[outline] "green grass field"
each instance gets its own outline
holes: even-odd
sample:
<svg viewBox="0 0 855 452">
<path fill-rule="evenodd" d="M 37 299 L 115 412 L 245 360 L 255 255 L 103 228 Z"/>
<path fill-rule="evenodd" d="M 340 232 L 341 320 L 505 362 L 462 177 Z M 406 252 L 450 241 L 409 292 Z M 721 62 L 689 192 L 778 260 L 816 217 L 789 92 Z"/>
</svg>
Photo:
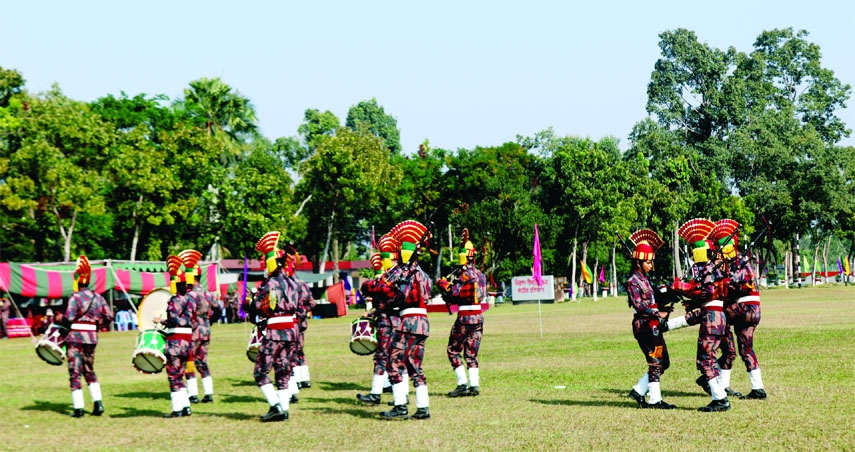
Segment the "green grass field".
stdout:
<svg viewBox="0 0 855 452">
<path fill-rule="evenodd" d="M 553 450 L 714 451 L 855 450 L 855 433 L 852 428 L 855 402 L 855 286 L 794 289 L 770 289 L 762 292 L 763 318 L 754 339 L 769 399 L 763 401 L 733 400 L 730 412 L 702 413 L 696 410 L 710 400 L 694 383 L 697 327 L 666 333 L 673 365 L 662 377 L 663 398 L 679 408 L 671 411 L 640 410 L 626 395 L 647 366 L 631 334 L 631 314 L 624 297 L 540 305 L 501 305 L 487 311 L 481 353 L 481 396 L 451 399 L 444 396 L 456 383 L 444 351 L 453 318 L 445 314 L 430 314 L 432 334 L 427 343 L 425 366 L 430 394 L 431 420 L 384 421 L 377 416 L 391 396 L 384 393 L 382 407 L 366 406 L 355 400 L 356 393 L 369 391 L 373 360 L 349 352 L 350 324 L 360 312 L 352 311 L 347 318 L 310 320 L 306 348 L 313 387 L 302 390 L 287 422 L 263 424 L 257 420 L 268 408 L 252 378 L 252 364 L 244 356 L 250 329 L 246 324 L 214 326 L 209 362 L 214 376 L 215 404 L 195 404 L 190 418 L 161 419 L 171 409 L 166 374 L 148 375 L 137 373 L 130 362 L 138 332 L 101 333 L 95 361 L 107 412 L 99 418 L 88 415 L 92 404 L 85 389 L 87 417 L 70 419 L 71 404 L 66 366 L 50 366 L 37 358 L 31 339 L 0 340 L 0 411 L 1 450 L 95 451 L 104 450 L 239 450 L 244 451 L 289 450 L 405 451 L 426 450 Z M 746 393 L 750 388 L 741 360 L 736 359 L 731 387 Z M 415 410 L 411 388 L 410 411 Z"/>
</svg>

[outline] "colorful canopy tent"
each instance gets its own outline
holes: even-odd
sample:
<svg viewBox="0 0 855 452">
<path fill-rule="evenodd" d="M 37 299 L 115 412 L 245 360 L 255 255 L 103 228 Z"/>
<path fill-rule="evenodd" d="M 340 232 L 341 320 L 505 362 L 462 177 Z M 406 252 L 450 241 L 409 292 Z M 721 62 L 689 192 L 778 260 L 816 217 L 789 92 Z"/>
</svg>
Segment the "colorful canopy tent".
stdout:
<svg viewBox="0 0 855 452">
<path fill-rule="evenodd" d="M 28 297 L 64 298 L 73 295 L 73 281 L 74 265 L 60 264 L 34 264 L 0 263 L 0 291 L 6 291 Z M 100 294 L 112 289 L 127 293 L 144 295 L 157 287 L 169 287 L 169 276 L 163 263 L 138 263 L 108 261 L 91 261 L 92 273 L 91 288 Z M 203 273 L 199 284 L 207 290 L 214 292 L 219 292 L 218 275 L 218 265 L 215 263 L 201 264 Z"/>
</svg>

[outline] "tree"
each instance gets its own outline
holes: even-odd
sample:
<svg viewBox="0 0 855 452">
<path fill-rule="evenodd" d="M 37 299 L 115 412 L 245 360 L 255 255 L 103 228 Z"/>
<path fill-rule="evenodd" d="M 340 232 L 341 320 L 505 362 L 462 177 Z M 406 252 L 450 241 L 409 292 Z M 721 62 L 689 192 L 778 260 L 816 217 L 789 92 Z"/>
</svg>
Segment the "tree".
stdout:
<svg viewBox="0 0 855 452">
<path fill-rule="evenodd" d="M 368 101 L 363 101 L 350 108 L 344 125 L 352 130 L 356 130 L 361 123 L 367 125 L 369 131 L 376 136 L 382 139 L 389 152 L 393 154 L 397 154 L 401 152 L 400 136 L 400 132 L 397 126 L 397 120 L 393 117 L 385 113 L 383 107 L 378 104 L 375 97 Z"/>
</svg>

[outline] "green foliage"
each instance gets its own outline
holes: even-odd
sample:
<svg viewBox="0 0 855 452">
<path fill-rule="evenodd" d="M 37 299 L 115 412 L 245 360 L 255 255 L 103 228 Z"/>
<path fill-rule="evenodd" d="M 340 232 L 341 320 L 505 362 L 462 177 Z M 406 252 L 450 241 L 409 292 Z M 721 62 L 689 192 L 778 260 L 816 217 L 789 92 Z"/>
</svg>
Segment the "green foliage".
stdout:
<svg viewBox="0 0 855 452">
<path fill-rule="evenodd" d="M 382 139 L 389 152 L 393 154 L 399 154 L 401 150 L 400 137 L 400 132 L 397 126 L 397 120 L 390 115 L 386 114 L 383 107 L 378 104 L 375 97 L 370 100 L 360 102 L 349 109 L 345 124 L 345 126 L 353 130 L 359 129 L 360 124 L 365 124 L 370 132 Z"/>
</svg>

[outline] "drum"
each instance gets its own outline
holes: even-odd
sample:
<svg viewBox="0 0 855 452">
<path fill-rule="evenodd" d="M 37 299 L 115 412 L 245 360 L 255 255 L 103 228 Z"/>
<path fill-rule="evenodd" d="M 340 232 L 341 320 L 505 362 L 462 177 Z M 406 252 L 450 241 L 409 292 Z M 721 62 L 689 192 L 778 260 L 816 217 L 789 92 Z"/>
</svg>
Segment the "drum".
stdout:
<svg viewBox="0 0 855 452">
<path fill-rule="evenodd" d="M 49 364 L 57 366 L 62 365 L 66 357 L 66 350 L 65 341 L 68 330 L 61 326 L 54 324 L 50 324 L 41 338 L 36 344 L 36 353 L 40 358 Z"/>
<path fill-rule="evenodd" d="M 165 320 L 167 307 L 169 301 L 173 295 L 167 288 L 158 288 L 149 292 L 140 302 L 137 312 L 138 317 L 137 324 L 140 331 L 155 330 L 156 326 L 152 320 L 157 317 Z"/>
<path fill-rule="evenodd" d="M 252 362 L 256 362 L 257 357 L 259 349 L 261 345 L 262 339 L 264 335 L 264 330 L 259 329 L 257 326 L 254 326 L 247 346 L 246 353 L 247 358 Z"/>
<path fill-rule="evenodd" d="M 350 350 L 357 355 L 369 355 L 374 353 L 377 347 L 376 324 L 374 320 L 366 318 L 360 318 L 353 321 L 351 327 L 352 331 L 350 345 Z"/>
<path fill-rule="evenodd" d="M 132 364 L 139 372 L 149 374 L 155 374 L 161 372 L 165 366 L 166 362 L 166 358 L 164 353 L 166 344 L 165 335 L 159 330 L 150 330 L 140 331 L 132 359 Z"/>
</svg>

